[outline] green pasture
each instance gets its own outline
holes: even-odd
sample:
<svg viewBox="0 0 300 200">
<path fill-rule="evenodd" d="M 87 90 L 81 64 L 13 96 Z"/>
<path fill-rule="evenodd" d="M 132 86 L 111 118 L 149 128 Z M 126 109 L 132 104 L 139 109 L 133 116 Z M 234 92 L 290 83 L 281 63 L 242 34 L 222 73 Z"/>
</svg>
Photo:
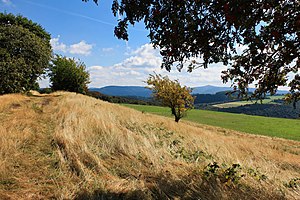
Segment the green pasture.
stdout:
<svg viewBox="0 0 300 200">
<path fill-rule="evenodd" d="M 202 110 L 198 110 L 194 109 L 194 110 L 189 111 L 187 115 L 183 120 L 186 120 L 203 124 L 221 127 L 234 130 L 253 134 L 284 138 L 294 140 L 300 141 L 300 119 L 292 119 L 276 118 L 256 116 L 241 114 L 235 114 L 231 113 L 221 112 Z M 126 104 L 121 104 L 123 105 L 143 112 L 155 114 L 169 117 L 173 117 L 170 112 L 170 108 L 165 107 L 151 106 L 140 105 Z"/>
</svg>

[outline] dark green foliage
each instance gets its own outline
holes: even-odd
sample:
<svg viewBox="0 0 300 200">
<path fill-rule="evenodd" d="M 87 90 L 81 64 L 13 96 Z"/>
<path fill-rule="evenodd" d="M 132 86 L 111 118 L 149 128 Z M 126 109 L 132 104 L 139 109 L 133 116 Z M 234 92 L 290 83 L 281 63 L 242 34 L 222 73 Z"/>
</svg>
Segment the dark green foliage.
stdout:
<svg viewBox="0 0 300 200">
<path fill-rule="evenodd" d="M 223 177 L 225 182 L 228 183 L 232 183 L 237 184 L 241 178 L 245 176 L 244 174 L 240 174 L 241 168 L 240 164 L 232 164 L 232 166 L 228 168 L 224 171 Z"/>
<path fill-rule="evenodd" d="M 264 174 L 260 173 L 257 169 L 250 168 L 247 170 L 247 174 L 256 179 L 256 180 L 263 181 L 267 180 L 267 176 Z"/>
<path fill-rule="evenodd" d="M 148 98 L 142 99 L 138 99 L 134 97 L 126 97 L 114 96 L 106 95 L 96 91 L 90 91 L 89 90 L 88 95 L 101 100 L 106 101 L 113 103 L 122 103 L 131 104 L 148 105 L 160 105 L 159 102 L 155 102 L 154 99 Z"/>
<path fill-rule="evenodd" d="M 189 64 L 188 71 L 201 67 L 207 68 L 209 64 L 221 62 L 231 68 L 223 72 L 222 78 L 224 82 L 233 81 L 233 86 L 239 89 L 242 95 L 248 95 L 249 84 L 256 84 L 256 89 L 252 96 L 262 98 L 267 93 L 274 94 L 279 86 L 288 85 L 291 89 L 293 99 L 299 100 L 299 76 L 289 83 L 287 74 L 299 74 L 300 64 L 299 56 L 300 52 L 300 5 L 298 0 L 263 0 L 259 1 L 243 0 L 198 0 L 188 1 L 176 0 L 171 2 L 167 0 L 113 0 L 112 9 L 114 15 L 120 17 L 119 22 L 115 29 L 115 35 L 121 39 L 128 40 L 128 24 L 133 25 L 138 22 L 143 22 L 148 30 L 151 43 L 160 48 L 160 52 L 163 58 L 162 67 L 169 71 L 174 64 L 181 71 L 185 63 Z M 237 49 L 240 46 L 245 48 L 241 54 L 237 54 Z M 202 58 L 200 62 L 194 58 Z"/>
<path fill-rule="evenodd" d="M 287 104 L 283 103 L 279 104 L 258 104 L 260 103 L 254 104 L 244 105 L 236 107 L 226 108 L 221 108 L 211 107 L 212 109 L 210 110 L 215 110 L 224 112 L 237 113 L 241 113 L 251 115 L 263 116 L 270 117 L 285 118 L 296 119 L 300 117 L 299 115 L 300 111 L 300 104 L 298 101 L 297 104 L 298 105 L 295 110 L 292 104 Z M 210 108 L 205 108 L 208 109 Z"/>
<path fill-rule="evenodd" d="M 217 162 L 212 162 L 214 163 L 209 163 L 205 168 L 203 172 L 205 178 L 209 178 L 211 175 L 216 176 L 218 171 L 220 168 L 220 167 Z"/>
<path fill-rule="evenodd" d="M 77 61 L 73 58 L 74 59 L 58 56 L 60 55 L 56 55 L 56 57 L 52 60 L 52 64 L 50 65 L 49 70 L 50 70 L 48 74 L 50 78 L 51 86 L 51 87 L 53 91 L 62 90 L 79 93 L 86 94 L 88 90 L 87 85 L 89 82 L 89 74 L 86 70 L 86 65 L 82 62 Z"/>
<path fill-rule="evenodd" d="M 52 93 L 52 89 L 50 88 L 40 88 L 39 91 L 40 94 L 48 94 Z"/>
<path fill-rule="evenodd" d="M 284 184 L 286 187 L 295 189 L 299 187 L 300 187 L 300 178 L 294 178 L 292 179 L 287 183 Z"/>
<path fill-rule="evenodd" d="M 52 52 L 50 44 L 50 35 L 39 25 L 21 16 L 15 16 L 11 14 L 6 14 L 0 13 L 0 90 L 0 94 L 22 92 L 34 89 L 38 89 L 37 79 L 43 74 L 48 65 Z"/>
<path fill-rule="evenodd" d="M 295 75 L 294 79 L 289 83 L 290 88 L 291 87 L 290 91 L 291 93 L 286 95 L 286 99 L 285 100 L 290 103 L 292 103 L 294 108 L 296 109 L 297 105 L 296 107 L 298 101 L 300 100 L 300 91 L 299 93 L 300 87 L 300 74 L 296 74 L 298 75 Z M 298 68 L 300 67 L 298 64 Z M 300 19 L 299 20 L 300 22 Z"/>
<path fill-rule="evenodd" d="M 194 94 L 192 95 L 196 97 L 194 103 L 195 104 L 212 103 L 219 103 L 235 101 L 241 100 L 241 98 L 237 98 L 239 97 L 235 94 L 233 94 L 230 96 L 227 95 L 227 92 L 218 92 L 215 94 Z"/>
<path fill-rule="evenodd" d="M 221 182 L 228 184 L 238 184 L 241 178 L 245 176 L 246 175 L 242 174 L 241 173 L 242 168 L 241 168 L 240 164 L 232 164 L 230 167 L 226 168 L 226 164 L 222 164 L 222 166 L 221 166 L 216 162 L 212 162 L 214 163 L 210 163 L 204 168 L 203 173 L 203 177 L 207 179 L 214 178 L 212 177 L 216 177 L 220 178 Z"/>
</svg>

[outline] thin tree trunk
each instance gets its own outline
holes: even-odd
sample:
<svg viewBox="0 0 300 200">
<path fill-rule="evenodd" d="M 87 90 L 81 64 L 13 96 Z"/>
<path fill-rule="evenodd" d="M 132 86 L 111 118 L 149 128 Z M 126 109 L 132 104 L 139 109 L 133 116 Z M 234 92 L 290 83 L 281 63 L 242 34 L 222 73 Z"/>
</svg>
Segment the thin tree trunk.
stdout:
<svg viewBox="0 0 300 200">
<path fill-rule="evenodd" d="M 181 118 L 175 115 L 175 122 L 177 122 L 178 123 L 180 119 Z"/>
</svg>

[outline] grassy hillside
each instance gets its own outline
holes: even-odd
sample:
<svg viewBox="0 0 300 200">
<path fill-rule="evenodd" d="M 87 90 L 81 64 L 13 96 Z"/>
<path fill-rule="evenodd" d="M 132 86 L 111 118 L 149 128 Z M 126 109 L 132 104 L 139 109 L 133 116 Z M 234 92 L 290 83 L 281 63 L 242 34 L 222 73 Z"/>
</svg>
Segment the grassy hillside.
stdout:
<svg viewBox="0 0 300 200">
<path fill-rule="evenodd" d="M 242 114 L 236 114 L 204 110 L 197 110 L 195 109 L 188 112 L 187 116 L 182 119 L 186 120 L 209 125 L 221 127 L 253 134 L 255 134 L 276 137 L 300 141 L 300 119 L 287 119 L 266 117 L 246 115 Z M 138 105 L 124 104 L 128 107 L 130 107 L 140 111 L 171 117 L 170 108 L 164 107 L 152 106 Z"/>
<path fill-rule="evenodd" d="M 159 116 L 152 115 L 121 106 L 112 104 L 74 93 L 55 93 L 50 95 L 40 96 L 4 95 L 0 97 L 0 199 L 183 199 L 295 199 L 299 198 L 300 158 L 300 143 L 296 141 L 285 140 L 244 134 L 215 127 L 188 122 L 176 123 L 171 119 Z"/>
</svg>

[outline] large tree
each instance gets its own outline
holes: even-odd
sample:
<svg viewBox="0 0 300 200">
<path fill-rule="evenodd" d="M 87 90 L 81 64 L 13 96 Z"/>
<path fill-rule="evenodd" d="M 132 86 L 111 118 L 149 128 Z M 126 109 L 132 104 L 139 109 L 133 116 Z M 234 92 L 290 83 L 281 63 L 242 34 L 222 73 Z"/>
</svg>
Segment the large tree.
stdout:
<svg viewBox="0 0 300 200">
<path fill-rule="evenodd" d="M 159 47 L 163 60 L 162 67 L 169 71 L 175 65 L 180 71 L 186 63 L 188 71 L 201 67 L 207 68 L 209 64 L 221 62 L 228 66 L 228 70 L 223 72 L 222 78 L 224 82 L 232 81 L 234 87 L 239 89 L 241 94 L 248 95 L 247 89 L 250 84 L 255 84 L 257 88 L 253 95 L 257 97 L 263 97 L 267 92 L 274 94 L 279 86 L 290 85 L 293 100 L 299 100 L 299 76 L 288 79 L 288 74 L 292 77 L 299 74 L 300 66 L 299 56 L 300 52 L 300 5 L 299 0 L 195 0 L 188 1 L 177 0 L 113 0 L 112 9 L 114 15 L 120 17 L 119 22 L 114 31 L 118 38 L 128 40 L 127 28 L 129 24 L 133 25 L 137 22 L 144 22 L 145 26 L 149 31 L 149 38 L 155 47 Z M 238 55 L 237 49 L 241 45 L 245 50 Z M 97 4 L 98 0 L 94 0 Z"/>
<path fill-rule="evenodd" d="M 177 121 L 178 123 L 180 119 L 185 116 L 187 111 L 193 108 L 194 103 L 194 99 L 190 93 L 191 93 L 191 89 L 185 86 L 181 86 L 178 80 L 173 81 L 171 80 L 166 76 L 162 77 L 161 75 L 154 74 L 156 75 L 150 75 L 148 79 L 147 78 L 147 83 L 150 87 L 149 88 L 153 91 L 153 95 L 157 100 L 161 101 L 164 106 L 167 106 L 171 108 L 172 115 L 174 115 L 176 123 Z"/>
<path fill-rule="evenodd" d="M 38 87 L 37 80 L 44 72 L 47 67 L 50 60 L 52 51 L 50 43 L 50 35 L 41 26 L 22 16 L 15 16 L 12 14 L 8 14 L 0 13 L 0 86 L 0 94 L 20 92 L 27 91 L 31 89 L 35 89 Z"/>
<path fill-rule="evenodd" d="M 73 58 L 61 57 L 63 56 L 56 55 L 52 60 L 49 68 L 49 72 L 48 74 L 50 78 L 51 87 L 53 91 L 62 90 L 79 93 L 86 94 L 88 90 L 87 84 L 90 82 L 89 79 L 89 74 L 86 70 L 86 67 L 84 63 Z"/>
</svg>

